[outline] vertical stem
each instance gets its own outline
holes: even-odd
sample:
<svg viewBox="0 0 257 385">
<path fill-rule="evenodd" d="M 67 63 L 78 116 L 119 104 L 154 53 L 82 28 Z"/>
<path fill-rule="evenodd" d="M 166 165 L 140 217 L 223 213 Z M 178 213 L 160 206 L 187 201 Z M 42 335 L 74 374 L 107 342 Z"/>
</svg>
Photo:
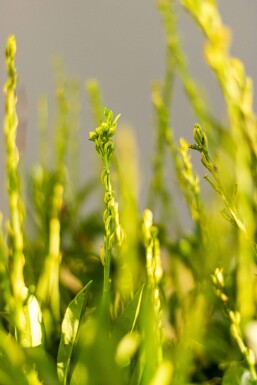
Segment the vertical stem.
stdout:
<svg viewBox="0 0 257 385">
<path fill-rule="evenodd" d="M 110 175 L 110 160 L 115 148 L 112 138 L 116 131 L 117 122 L 120 115 L 113 119 L 113 112 L 106 108 L 104 111 L 105 121 L 101 122 L 100 126 L 96 128 L 95 132 L 90 132 L 89 139 L 95 142 L 96 148 L 97 151 L 103 160 L 104 166 L 101 177 L 102 182 L 105 188 L 104 202 L 106 207 L 103 215 L 103 219 L 105 228 L 104 247 L 104 251 L 105 255 L 103 259 L 104 271 L 103 294 L 103 303 L 106 311 L 108 307 L 110 288 L 110 277 L 111 251 L 113 246 L 113 242 L 115 242 L 116 246 L 120 246 L 122 241 L 122 230 L 119 222 L 118 205 L 115 201 L 112 189 Z"/>
<path fill-rule="evenodd" d="M 106 228 L 105 245 L 105 258 L 104 273 L 104 277 L 103 294 L 104 298 L 108 298 L 109 294 L 110 286 L 110 273 L 111 255 L 111 251 L 110 236 L 111 232 L 110 229 L 111 225 L 111 221 L 108 221 L 107 225 L 105 226 Z M 110 177 L 110 168 L 108 160 L 106 156 L 104 158 L 104 164 L 106 176 L 105 185 L 106 192 L 105 193 L 105 201 L 107 213 L 106 217 L 109 218 L 112 214 L 111 209 L 109 206 L 110 199 L 112 196 L 112 189 Z"/>
<path fill-rule="evenodd" d="M 108 248 L 106 251 L 106 256 L 104 268 L 104 281 L 103 294 L 106 298 L 109 293 L 110 287 L 110 266 L 111 256 L 111 252 Z"/>
<path fill-rule="evenodd" d="M 17 74 L 14 60 L 16 52 L 16 43 L 14 35 L 8 38 L 6 53 L 6 58 L 8 78 L 4 88 L 4 92 L 6 97 L 6 103 L 5 108 L 6 114 L 4 124 L 6 155 L 6 161 L 7 187 L 10 213 L 12 248 L 11 273 L 10 271 L 12 292 L 15 300 L 15 321 L 18 329 L 22 329 L 23 320 L 22 313 L 22 305 L 27 293 L 23 274 L 23 270 L 25 262 L 23 251 L 23 237 L 22 224 L 23 220 L 22 203 L 20 196 L 20 184 L 18 172 L 19 155 L 16 143 L 16 137 L 18 122 L 16 111 L 16 106 L 17 98 L 15 93 L 17 82 Z"/>
<path fill-rule="evenodd" d="M 62 257 L 60 247 L 60 232 L 61 228 L 60 219 L 60 213 L 63 201 L 63 186 L 58 183 L 54 187 L 53 196 L 52 211 L 52 215 L 50 220 L 49 239 L 49 252 L 45 260 L 44 268 L 42 273 L 38 281 L 36 292 L 39 299 L 41 303 L 45 303 L 49 304 L 53 315 L 56 321 L 59 321 L 60 317 L 60 304 L 59 281 L 59 270 Z"/>
</svg>

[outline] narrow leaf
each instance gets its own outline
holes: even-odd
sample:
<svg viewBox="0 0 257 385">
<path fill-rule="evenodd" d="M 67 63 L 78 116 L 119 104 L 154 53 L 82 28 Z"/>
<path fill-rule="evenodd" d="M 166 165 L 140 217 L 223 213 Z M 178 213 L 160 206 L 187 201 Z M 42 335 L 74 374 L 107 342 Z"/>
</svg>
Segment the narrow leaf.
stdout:
<svg viewBox="0 0 257 385">
<path fill-rule="evenodd" d="M 117 320 L 117 321 L 114 328 L 113 333 L 119 339 L 121 338 L 126 334 L 133 331 L 139 314 L 142 300 L 142 296 L 144 287 L 143 285 L 137 292 L 133 298 L 128 304 L 124 311 Z"/>
<path fill-rule="evenodd" d="M 67 384 L 67 378 L 69 371 L 71 358 L 75 343 L 78 332 L 80 322 L 83 311 L 88 297 L 89 291 L 92 281 L 90 281 L 77 295 L 71 302 L 67 308 L 64 317 L 62 324 L 62 330 L 61 339 L 58 352 L 57 363 L 58 376 L 61 384 Z"/>
</svg>

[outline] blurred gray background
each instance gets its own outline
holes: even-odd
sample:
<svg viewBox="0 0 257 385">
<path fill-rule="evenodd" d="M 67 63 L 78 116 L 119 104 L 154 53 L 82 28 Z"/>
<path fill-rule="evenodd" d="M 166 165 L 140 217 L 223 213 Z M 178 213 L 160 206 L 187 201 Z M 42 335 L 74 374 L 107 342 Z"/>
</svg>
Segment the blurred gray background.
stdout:
<svg viewBox="0 0 257 385">
<path fill-rule="evenodd" d="M 153 144 L 153 117 L 150 94 L 151 81 L 162 77 L 164 71 L 165 49 L 163 28 L 160 17 L 155 7 L 155 0 L 0 0 L 0 85 L 2 89 L 6 80 L 4 54 L 8 34 L 15 34 L 18 48 L 16 61 L 22 98 L 24 126 L 25 143 L 24 162 L 26 168 L 36 162 L 38 134 L 37 121 L 37 105 L 39 96 L 44 94 L 48 97 L 50 108 L 50 121 L 54 116 L 54 77 L 52 58 L 54 54 L 59 54 L 62 58 L 69 75 L 79 80 L 81 84 L 81 129 L 80 138 L 82 154 L 81 162 L 82 174 L 81 179 L 84 180 L 94 172 L 94 146 L 88 140 L 88 132 L 94 129 L 84 85 L 86 80 L 93 77 L 99 79 L 105 104 L 117 114 L 122 113 L 121 123 L 133 125 L 140 153 L 143 192 L 149 181 Z M 238 57 L 244 62 L 247 72 L 257 85 L 257 0 L 221 0 L 218 4 L 223 20 L 232 30 L 232 54 Z M 223 101 L 216 80 L 206 64 L 203 55 L 204 38 L 189 16 L 178 5 L 179 15 L 179 25 L 183 46 L 187 55 L 191 72 L 200 83 L 214 112 L 224 119 Z M 184 96 L 180 83 L 176 82 L 174 95 L 173 118 L 176 139 L 183 135 L 190 143 L 195 118 Z M 4 190 L 4 175 L 3 134 L 0 138 L 0 210 L 5 207 Z M 3 123 L 4 103 L 2 92 L 0 98 L 0 116 Z"/>
</svg>

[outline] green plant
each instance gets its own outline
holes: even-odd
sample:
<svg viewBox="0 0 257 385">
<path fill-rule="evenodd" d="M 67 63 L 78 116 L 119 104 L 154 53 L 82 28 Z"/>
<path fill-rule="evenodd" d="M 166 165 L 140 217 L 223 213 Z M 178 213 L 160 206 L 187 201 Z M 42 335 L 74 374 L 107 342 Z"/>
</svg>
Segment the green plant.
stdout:
<svg viewBox="0 0 257 385">
<path fill-rule="evenodd" d="M 40 146 L 39 161 L 30 174 L 28 182 L 29 203 L 23 196 L 22 186 L 26 183 L 19 171 L 19 153 L 16 144 L 17 117 L 16 108 L 17 75 L 15 65 L 16 41 L 14 36 L 8 37 L 6 59 L 8 79 L 4 88 L 6 103 L 4 127 L 6 155 L 6 187 L 9 205 L 9 215 L 3 227 L 1 214 L 0 247 L 0 384 L 59 385 L 144 385 L 257 384 L 256 364 L 257 350 L 255 335 L 257 326 L 256 315 L 257 292 L 256 279 L 256 204 L 257 121 L 252 106 L 252 85 L 240 61 L 229 55 L 229 32 L 222 22 L 214 0 L 181 0 L 181 4 L 192 16 L 206 37 L 205 53 L 208 64 L 217 76 L 225 99 L 228 120 L 225 126 L 213 115 L 200 94 L 198 85 L 190 75 L 176 26 L 175 0 L 158 0 L 157 5 L 166 33 L 166 69 L 163 79 L 152 85 L 152 99 L 155 117 L 155 144 L 152 179 L 149 189 L 149 206 L 142 213 L 138 210 L 136 145 L 131 131 L 118 126 L 119 115 L 115 117 L 110 109 L 104 108 L 97 81 L 89 80 L 87 87 L 96 129 L 88 134 L 102 162 L 102 176 L 79 185 L 76 138 L 79 116 L 78 84 L 67 80 L 63 68 L 58 62 L 56 88 L 57 112 L 55 123 L 53 153 L 50 166 L 48 162 L 47 139 L 48 113 L 46 100 L 42 97 L 39 104 Z M 176 144 L 171 126 L 173 83 L 175 75 L 181 80 L 196 117 L 193 133 L 194 144 L 183 138 Z M 191 232 L 180 227 L 165 174 L 166 154 L 170 155 L 178 185 L 192 219 Z M 202 182 L 191 161 L 191 151 L 196 150 L 208 174 L 203 177 L 209 184 L 211 197 L 207 198 L 201 192 Z M 99 203 L 93 212 L 83 211 L 84 202 L 91 196 Z M 102 199 L 100 192 L 101 182 L 104 190 Z"/>
<path fill-rule="evenodd" d="M 110 160 L 114 151 L 114 143 L 112 139 L 116 131 L 116 127 L 119 116 L 119 114 L 114 120 L 112 111 L 105 109 L 104 113 L 106 121 L 101 122 L 101 125 L 97 128 L 95 132 L 90 132 L 90 140 L 95 141 L 96 150 L 99 154 L 104 164 L 103 173 L 102 171 L 101 179 L 105 189 L 104 201 L 106 208 L 103 215 L 105 230 L 104 245 L 104 249 L 101 254 L 101 258 L 104 268 L 104 276 L 103 291 L 104 301 L 109 302 L 110 282 L 110 276 L 111 256 L 113 245 L 114 244 L 120 247 L 122 243 L 122 230 L 119 222 L 118 203 L 115 201 L 114 194 L 111 182 L 110 167 Z"/>
</svg>

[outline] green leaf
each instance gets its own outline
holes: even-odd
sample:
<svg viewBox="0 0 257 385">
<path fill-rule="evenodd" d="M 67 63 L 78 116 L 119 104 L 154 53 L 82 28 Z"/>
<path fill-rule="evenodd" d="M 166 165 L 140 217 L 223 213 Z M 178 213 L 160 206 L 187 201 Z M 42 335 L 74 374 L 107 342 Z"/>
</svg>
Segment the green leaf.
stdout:
<svg viewBox="0 0 257 385">
<path fill-rule="evenodd" d="M 114 117 L 113 124 L 116 124 L 121 115 L 122 114 L 118 114 L 115 118 Z"/>
<path fill-rule="evenodd" d="M 133 298 L 128 304 L 124 311 L 123 312 L 117 320 L 113 330 L 113 334 L 119 339 L 123 337 L 126 334 L 133 331 L 139 314 L 142 300 L 142 296 L 144 287 L 143 285 L 137 292 Z"/>
<path fill-rule="evenodd" d="M 59 379 L 61 383 L 65 385 L 67 382 L 67 377 L 69 373 L 70 363 L 72 354 L 78 333 L 79 326 L 82 314 L 88 297 L 89 291 L 92 281 L 90 281 L 77 295 L 71 302 L 67 308 L 64 317 L 62 324 L 62 330 L 61 339 L 58 352 L 57 363 L 57 367 Z"/>
</svg>

